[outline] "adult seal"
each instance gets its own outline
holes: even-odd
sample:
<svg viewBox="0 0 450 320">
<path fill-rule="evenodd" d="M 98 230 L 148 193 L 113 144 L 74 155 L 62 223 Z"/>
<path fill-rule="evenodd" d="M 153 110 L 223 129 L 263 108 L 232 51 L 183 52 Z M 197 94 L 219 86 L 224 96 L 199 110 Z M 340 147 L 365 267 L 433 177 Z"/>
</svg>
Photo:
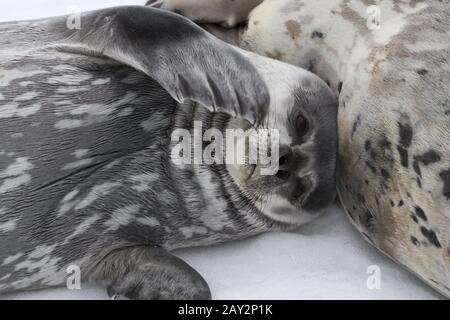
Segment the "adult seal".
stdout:
<svg viewBox="0 0 450 320">
<path fill-rule="evenodd" d="M 450 296 L 450 57 L 449 25 L 450 5 L 449 0 L 433 1 L 404 1 L 390 0 L 373 2 L 362 0 L 267 0 L 252 10 L 247 18 L 241 20 L 245 25 L 228 30 L 216 25 L 206 27 L 220 37 L 245 49 L 308 69 L 327 81 L 339 98 L 338 126 L 339 130 L 338 175 L 338 193 L 351 222 L 371 244 L 413 272 L 444 295 Z M 224 21 L 240 15 L 224 11 L 221 17 L 213 16 L 211 20 L 205 15 L 218 3 L 204 0 L 159 0 L 159 6 L 185 14 L 198 13 L 192 17 L 202 23 Z"/>
<path fill-rule="evenodd" d="M 67 17 L 0 24 L 0 129 L 0 289 L 2 293 L 64 285 L 72 266 L 80 267 L 82 281 L 105 284 L 111 296 L 140 299 L 206 299 L 211 297 L 208 285 L 198 273 L 169 252 L 177 248 L 204 245 L 242 238 L 269 230 L 288 230 L 313 218 L 334 199 L 335 179 L 337 101 L 324 82 L 310 72 L 249 53 L 224 43 L 181 16 L 153 8 L 131 6 L 113 8 L 84 13 L 80 16 L 81 29 L 67 29 Z M 171 138 L 175 130 L 195 131 L 195 123 L 202 123 L 204 131 L 211 128 L 224 133 L 227 129 L 272 128 L 279 131 L 279 168 L 271 175 L 262 175 L 263 164 L 199 163 L 176 165 L 170 155 L 177 144 Z"/>
</svg>

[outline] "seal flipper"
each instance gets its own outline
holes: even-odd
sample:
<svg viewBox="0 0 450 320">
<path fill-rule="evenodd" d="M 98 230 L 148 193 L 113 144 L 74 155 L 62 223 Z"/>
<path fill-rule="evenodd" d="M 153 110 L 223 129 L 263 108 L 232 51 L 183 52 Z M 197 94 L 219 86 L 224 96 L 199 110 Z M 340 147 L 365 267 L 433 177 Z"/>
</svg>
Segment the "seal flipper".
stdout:
<svg viewBox="0 0 450 320">
<path fill-rule="evenodd" d="M 47 30 L 58 37 L 53 41 L 61 50 L 78 51 L 85 54 L 102 55 L 131 66 L 142 71 L 154 79 L 178 102 L 188 99 L 198 102 L 213 111 L 220 111 L 235 116 L 241 116 L 253 123 L 259 123 L 264 117 L 267 111 L 270 99 L 267 87 L 252 64 L 234 48 L 213 36 L 182 16 L 154 8 L 139 6 L 127 6 L 104 9 L 81 14 L 81 29 L 67 30 L 66 20 L 61 18 L 51 21 Z"/>
<path fill-rule="evenodd" d="M 98 263 L 88 279 L 91 282 L 104 282 L 108 285 L 107 290 L 110 296 L 130 299 L 149 300 L 183 299 L 194 300 L 207 300 L 211 299 L 211 295 L 210 290 L 205 280 L 191 267 L 185 262 L 162 249 L 145 247 L 131 247 L 113 251 L 104 258 Z"/>
</svg>

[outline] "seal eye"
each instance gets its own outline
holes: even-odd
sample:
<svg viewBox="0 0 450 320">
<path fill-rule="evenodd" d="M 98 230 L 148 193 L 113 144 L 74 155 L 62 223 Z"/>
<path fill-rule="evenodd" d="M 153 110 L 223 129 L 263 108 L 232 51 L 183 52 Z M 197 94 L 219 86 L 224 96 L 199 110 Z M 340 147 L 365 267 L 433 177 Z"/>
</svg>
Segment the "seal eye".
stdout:
<svg viewBox="0 0 450 320">
<path fill-rule="evenodd" d="M 296 121 L 296 127 L 297 133 L 301 136 L 305 135 L 307 132 L 309 128 L 308 120 L 304 117 L 302 115 L 298 115 Z"/>
</svg>

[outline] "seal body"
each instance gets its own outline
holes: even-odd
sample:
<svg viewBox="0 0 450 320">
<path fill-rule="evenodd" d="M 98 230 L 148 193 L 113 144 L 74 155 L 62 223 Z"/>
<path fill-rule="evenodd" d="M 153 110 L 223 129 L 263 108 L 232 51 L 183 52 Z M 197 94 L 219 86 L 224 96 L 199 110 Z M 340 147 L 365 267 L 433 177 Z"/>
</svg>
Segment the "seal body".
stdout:
<svg viewBox="0 0 450 320">
<path fill-rule="evenodd" d="M 450 296 L 450 149 L 450 56 L 449 25 L 450 1 L 378 1 L 374 7 L 368 1 L 356 0 L 311 1 L 299 0 L 272 1 L 266 0 L 250 13 L 247 26 L 230 31 L 220 30 L 215 34 L 249 50 L 309 69 L 324 79 L 339 96 L 339 123 L 338 190 L 340 198 L 351 221 L 369 242 L 410 270 L 445 295 Z"/>
<path fill-rule="evenodd" d="M 66 30 L 64 17 L 0 24 L 2 35 L 0 57 L 0 226 L 0 292 L 35 289 L 64 284 L 71 266 L 79 266 L 83 280 L 107 284 L 110 295 L 141 299 L 194 298 L 203 299 L 211 297 L 208 287 L 200 275 L 168 252 L 176 248 L 204 245 L 236 239 L 271 230 L 286 230 L 309 220 L 333 200 L 336 135 L 336 110 L 334 97 L 321 80 L 309 72 L 233 48 L 211 37 L 182 17 L 146 7 L 120 7 L 83 14 L 82 21 L 92 29 Z M 280 127 L 282 139 L 293 148 L 283 155 L 285 162 L 299 154 L 310 154 L 312 160 L 300 167 L 282 167 L 284 178 L 248 176 L 243 180 L 239 165 L 234 172 L 224 164 L 192 164 L 178 167 L 171 160 L 172 132 L 180 128 L 192 132 L 195 121 L 204 124 L 204 130 L 214 128 L 221 132 L 259 118 L 260 106 L 265 104 L 267 95 L 272 98 L 264 121 L 267 126 Z M 280 112 L 301 114 L 312 122 L 301 136 Z M 276 204 L 264 210 L 264 200 L 245 195 L 270 187 L 277 200 Z M 265 92 L 267 76 L 276 74 L 280 69 L 278 91 Z M 302 181 L 305 169 L 312 185 L 303 187 L 304 195 L 296 191 L 294 197 L 286 198 Z M 172 41 L 180 30 L 194 49 L 179 41 Z M 166 52 L 181 52 L 183 57 L 169 56 Z M 164 33 L 166 37 L 149 36 L 149 32 Z M 317 149 L 311 139 L 324 142 Z M 134 38 L 141 34 L 152 43 Z M 248 76 L 246 86 L 239 82 Z M 236 101 L 243 103 L 230 109 Z"/>
<path fill-rule="evenodd" d="M 207 167 L 179 170 L 170 160 L 170 134 L 176 125 L 190 128 L 194 121 L 213 121 L 213 114 L 192 104 L 179 105 L 153 81 L 140 72 L 126 66 L 97 61 L 92 58 L 78 58 L 60 53 L 45 62 L 39 56 L 37 64 L 20 59 L 20 65 L 8 64 L 5 69 L 20 71 L 27 68 L 36 75 L 20 74 L 2 91 L 6 99 L 14 96 L 19 105 L 2 105 L 2 201 L 2 248 L 0 259 L 2 263 L 3 289 L 20 289 L 37 283 L 56 284 L 67 274 L 65 268 L 71 264 L 80 266 L 82 270 L 94 263 L 92 258 L 127 243 L 146 244 L 171 250 L 180 247 L 209 244 L 269 230 L 265 221 L 243 214 L 249 205 L 242 199 L 240 210 L 235 209 L 232 202 L 226 200 L 226 196 L 239 195 L 239 191 L 224 186 L 228 178 L 227 172 L 215 171 Z M 23 95 L 17 95 L 17 88 L 25 81 Z M 204 189 L 218 198 L 205 198 Z M 226 117 L 222 115 L 216 122 L 224 125 Z M 42 95 L 42 99 L 33 99 L 38 95 Z"/>
</svg>

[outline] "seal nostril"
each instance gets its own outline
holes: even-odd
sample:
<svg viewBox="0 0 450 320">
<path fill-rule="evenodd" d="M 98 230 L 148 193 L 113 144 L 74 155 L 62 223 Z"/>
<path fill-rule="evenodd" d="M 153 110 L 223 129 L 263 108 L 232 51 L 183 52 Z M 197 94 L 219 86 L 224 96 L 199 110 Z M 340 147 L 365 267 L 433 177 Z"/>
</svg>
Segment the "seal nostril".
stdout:
<svg viewBox="0 0 450 320">
<path fill-rule="evenodd" d="M 289 179 L 290 175 L 290 173 L 288 171 L 284 170 L 279 170 L 276 175 L 276 177 L 280 179 L 285 180 Z"/>
<path fill-rule="evenodd" d="M 279 160 L 279 165 L 282 166 L 288 163 L 288 158 L 285 154 L 284 156 L 281 156 Z"/>
<path fill-rule="evenodd" d="M 282 146 L 280 149 L 279 166 L 283 166 L 288 164 L 290 162 L 292 155 L 292 151 L 290 147 L 286 146 Z"/>
</svg>

